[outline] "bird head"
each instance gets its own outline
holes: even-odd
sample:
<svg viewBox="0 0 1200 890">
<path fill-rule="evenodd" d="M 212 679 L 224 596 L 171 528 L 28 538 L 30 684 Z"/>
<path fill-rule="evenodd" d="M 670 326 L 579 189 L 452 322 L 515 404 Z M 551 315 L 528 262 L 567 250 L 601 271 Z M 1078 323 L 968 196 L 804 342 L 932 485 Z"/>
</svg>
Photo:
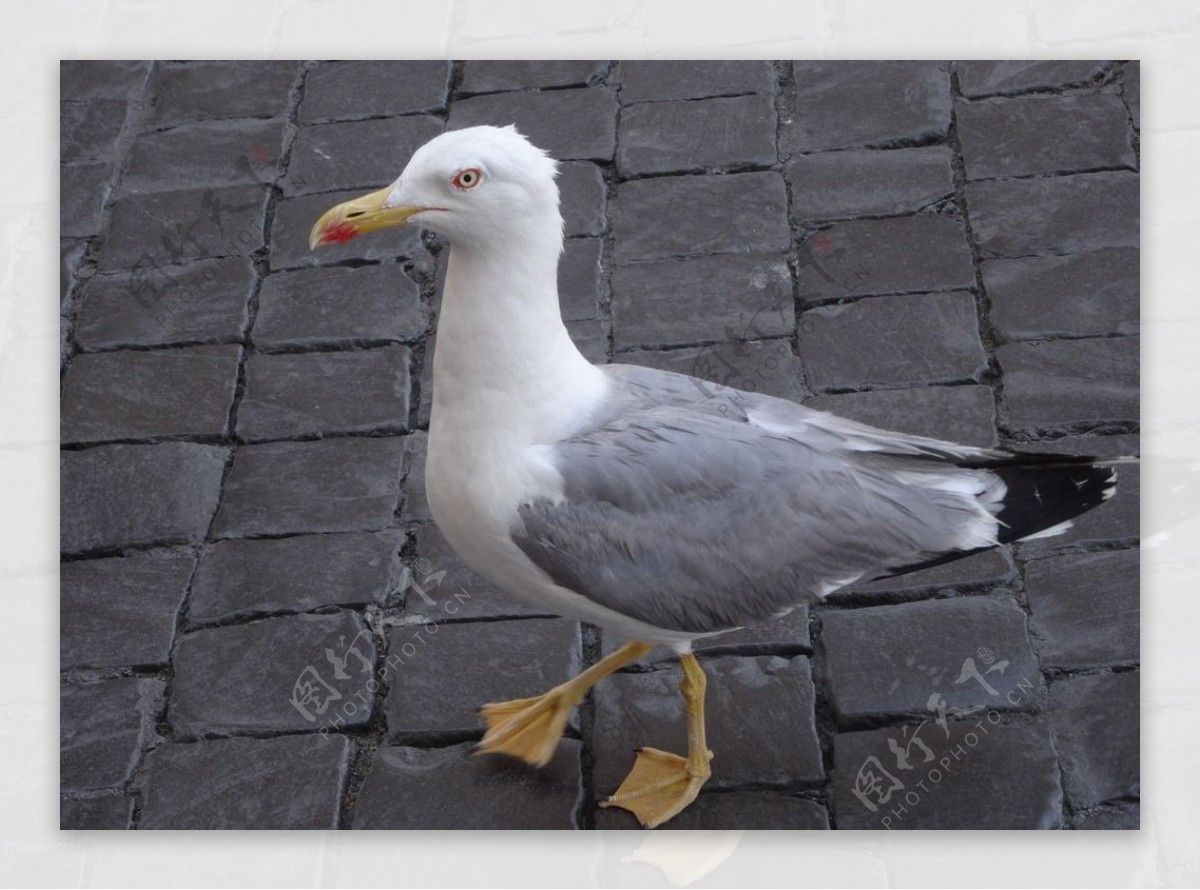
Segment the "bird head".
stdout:
<svg viewBox="0 0 1200 890">
<path fill-rule="evenodd" d="M 519 221 L 524 227 L 541 222 L 556 229 L 561 238 L 562 222 L 558 207 L 557 163 L 513 127 L 480 126 L 443 133 L 417 150 L 398 179 L 386 188 L 335 206 L 322 215 L 310 233 L 310 248 L 344 242 L 366 233 L 411 222 L 444 235 L 452 245 L 494 244 Z"/>
</svg>

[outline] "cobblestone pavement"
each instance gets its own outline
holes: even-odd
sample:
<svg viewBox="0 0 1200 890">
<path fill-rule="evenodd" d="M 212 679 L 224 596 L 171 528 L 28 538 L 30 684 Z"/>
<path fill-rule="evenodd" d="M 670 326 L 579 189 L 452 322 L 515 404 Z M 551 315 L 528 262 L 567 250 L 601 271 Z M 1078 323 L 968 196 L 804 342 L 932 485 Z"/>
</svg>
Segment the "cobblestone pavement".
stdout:
<svg viewBox="0 0 1200 890">
<path fill-rule="evenodd" d="M 635 827 L 631 816 L 595 805 L 620 782 L 636 746 L 683 747 L 675 662 L 656 655 L 600 685 L 579 713 L 554 761 L 542 771 L 465 754 L 480 734 L 479 703 L 541 692 L 616 645 L 596 628 L 536 613 L 493 588 L 459 564 L 431 522 L 422 484 L 442 243 L 405 229 L 310 254 L 306 232 L 324 208 L 395 178 L 413 149 L 447 127 L 512 122 L 560 159 L 568 241 L 561 272 L 564 316 L 588 357 L 681 370 L 709 379 L 712 398 L 731 398 L 722 384 L 776 394 L 886 427 L 973 443 L 1117 456 L 1138 450 L 1138 70 L 1135 62 L 1031 62 L 65 63 L 62 69 L 62 826 L 77 828 Z M 847 590 L 772 625 L 729 634 L 699 647 L 709 676 L 713 780 L 676 828 L 1129 828 L 1138 826 L 1138 469 L 1123 467 L 1119 495 L 1062 537 L 1018 545 L 897 579 Z"/>
</svg>

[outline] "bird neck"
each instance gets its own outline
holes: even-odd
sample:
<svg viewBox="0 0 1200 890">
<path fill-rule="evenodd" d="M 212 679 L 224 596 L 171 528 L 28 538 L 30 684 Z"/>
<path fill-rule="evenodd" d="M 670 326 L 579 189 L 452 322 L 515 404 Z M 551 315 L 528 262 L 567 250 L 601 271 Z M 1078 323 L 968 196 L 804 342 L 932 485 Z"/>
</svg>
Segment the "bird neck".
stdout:
<svg viewBox="0 0 1200 890">
<path fill-rule="evenodd" d="M 604 388 L 604 375 L 577 350 L 563 322 L 558 298 L 557 269 L 562 247 L 560 228 L 541 232 L 514 232 L 501 243 L 458 245 L 451 247 L 439 318 L 434 359 L 434 392 L 431 431 L 449 417 L 458 427 L 465 423 L 507 427 L 530 441 L 543 441 L 564 432 L 556 427 L 564 417 L 579 415 L 600 398 Z"/>
</svg>

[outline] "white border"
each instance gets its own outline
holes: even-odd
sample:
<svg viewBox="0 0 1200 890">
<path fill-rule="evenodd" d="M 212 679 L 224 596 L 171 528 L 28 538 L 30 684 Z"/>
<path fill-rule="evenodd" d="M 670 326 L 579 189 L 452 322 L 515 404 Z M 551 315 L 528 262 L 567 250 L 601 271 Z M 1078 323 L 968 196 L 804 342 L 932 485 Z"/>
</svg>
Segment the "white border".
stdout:
<svg viewBox="0 0 1200 890">
<path fill-rule="evenodd" d="M 419 4 L 379 0 L 179 0 L 60 0 L 3 7 L 0 63 L 0 559 L 0 886 L 175 887 L 208 886 L 664 886 L 695 881 L 697 886 L 1194 886 L 1199 877 L 1200 720 L 1194 638 L 1200 625 L 1200 550 L 1196 546 L 1200 474 L 1154 470 L 1154 458 L 1196 458 L 1200 448 L 1200 304 L 1193 264 L 1200 241 L 1196 172 L 1200 149 L 1200 14 L 1191 0 L 743 0 L 726 7 L 674 0 L 423 0 Z M 1139 58 L 1143 60 L 1143 283 L 1146 488 L 1143 529 L 1155 544 L 1145 549 L 1143 601 L 1143 830 L 1135 833 L 737 833 L 193 833 L 62 832 L 57 831 L 57 312 L 57 67 L 59 58 L 309 57 L 360 57 Z"/>
</svg>

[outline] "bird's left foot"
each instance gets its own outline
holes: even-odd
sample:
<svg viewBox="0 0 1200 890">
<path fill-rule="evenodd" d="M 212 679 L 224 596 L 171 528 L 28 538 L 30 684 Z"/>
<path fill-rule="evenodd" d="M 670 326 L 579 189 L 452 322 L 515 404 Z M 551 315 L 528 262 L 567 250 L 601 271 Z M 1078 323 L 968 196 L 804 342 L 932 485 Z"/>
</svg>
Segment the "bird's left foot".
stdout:
<svg viewBox="0 0 1200 890">
<path fill-rule="evenodd" d="M 711 775 L 710 763 L 713 753 L 707 750 L 688 758 L 647 746 L 639 751 L 634 767 L 615 793 L 599 804 L 603 807 L 618 806 L 631 812 L 645 828 L 654 828 L 672 818 L 694 801 L 703 785 Z"/>
<path fill-rule="evenodd" d="M 557 687 L 540 696 L 484 705 L 480 710 L 487 724 L 487 731 L 472 753 L 478 754 L 489 753 L 506 754 L 538 767 L 546 765 L 553 756 L 564 730 L 571 710 L 578 702 L 573 690 Z"/>
</svg>

